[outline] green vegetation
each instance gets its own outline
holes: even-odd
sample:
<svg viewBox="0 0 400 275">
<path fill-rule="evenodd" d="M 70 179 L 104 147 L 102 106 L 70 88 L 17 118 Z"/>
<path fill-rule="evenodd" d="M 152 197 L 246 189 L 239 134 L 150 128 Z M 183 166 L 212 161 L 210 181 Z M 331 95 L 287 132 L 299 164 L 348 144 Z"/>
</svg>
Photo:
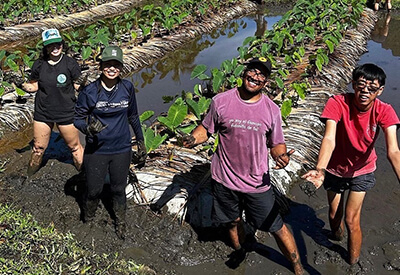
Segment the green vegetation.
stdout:
<svg viewBox="0 0 400 275">
<path fill-rule="evenodd" d="M 97 0 L 9 0 L 7 1 L 2 1 L 0 4 L 0 23 L 7 25 L 17 19 L 23 17 L 26 19 L 32 19 L 42 14 L 52 14 L 54 15 L 62 13 L 71 13 L 84 6 L 97 5 Z"/>
<path fill-rule="evenodd" d="M 102 49 L 112 43 L 122 46 L 122 44 L 136 45 L 156 36 L 160 36 L 167 35 L 179 29 L 179 26 L 187 24 L 194 24 L 210 14 L 216 12 L 220 9 L 234 4 L 237 0 L 225 0 L 221 1 L 215 0 L 164 0 L 133 9 L 129 12 L 116 17 L 98 21 L 95 23 L 78 29 L 63 33 L 62 34 L 70 49 L 75 56 L 83 62 L 95 62 Z M 37 44 L 24 46 L 25 48 L 12 51 L 0 50 L 0 71 L 13 71 L 22 76 L 23 80 L 25 79 L 25 71 L 31 67 L 33 63 L 39 56 L 42 46 L 41 39 Z M 11 9 L 24 10 L 31 4 L 24 5 L 25 0 L 13 0 L 14 5 Z M 7 90 L 14 86 L 4 81 L 0 85 L 0 96 Z M 69 0 L 55 3 L 49 0 L 45 0 L 46 4 L 55 6 L 64 4 L 68 6 Z M 35 8 L 41 7 L 43 1 L 26 1 L 30 3 L 36 2 Z M 17 93 L 23 95 L 24 93 L 17 85 L 13 87 Z M 82 4 L 90 4 L 88 0 L 82 0 Z M 9 10 L 8 4 L 4 4 Z M 22 11 L 17 14 L 22 15 Z"/>
<path fill-rule="evenodd" d="M 342 1 L 330 0 L 299 0 L 291 11 L 287 12 L 276 24 L 261 37 L 252 36 L 247 38 L 239 49 L 239 59 L 225 60 L 220 67 L 210 69 L 212 75 L 206 75 L 207 67 L 199 64 L 193 71 L 192 77 L 211 83 L 214 93 L 222 92 L 233 87 L 242 85 L 240 76 L 244 68 L 243 63 L 251 57 L 263 57 L 270 60 L 275 70 L 271 76 L 270 89 L 276 94 L 280 94 L 280 99 L 276 99 L 276 103 L 281 106 L 281 111 L 283 119 L 287 118 L 299 99 L 304 99 L 309 88 L 306 76 L 312 76 L 316 70 L 321 71 L 323 67 L 329 63 L 329 55 L 333 52 L 348 29 L 357 25 L 365 6 L 365 1 L 349 0 Z M 303 62 L 309 64 L 299 73 L 303 78 L 287 83 L 287 76 L 293 71 L 300 69 L 296 67 Z M 306 46 L 309 52 L 307 55 Z"/>
<path fill-rule="evenodd" d="M 82 248 L 74 239 L 71 233 L 63 234 L 57 232 L 53 225 L 46 227 L 42 227 L 29 215 L 25 215 L 11 206 L 0 204 L 0 274 L 38 274 L 36 275 L 56 274 L 152 274 L 144 266 L 138 265 L 130 260 L 127 261 L 119 258 L 117 253 L 110 255 L 98 255 L 92 251 Z"/>
</svg>

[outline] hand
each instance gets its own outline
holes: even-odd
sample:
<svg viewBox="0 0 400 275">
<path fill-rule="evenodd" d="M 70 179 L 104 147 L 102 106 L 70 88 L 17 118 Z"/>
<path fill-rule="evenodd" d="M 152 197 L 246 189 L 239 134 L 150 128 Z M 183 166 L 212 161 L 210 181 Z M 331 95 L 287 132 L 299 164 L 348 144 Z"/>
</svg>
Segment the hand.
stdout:
<svg viewBox="0 0 400 275">
<path fill-rule="evenodd" d="M 108 125 L 103 125 L 101 121 L 93 117 L 91 117 L 89 125 L 88 124 L 86 131 L 87 129 L 87 135 L 91 137 L 99 133 L 106 128 L 107 128 Z"/>
<path fill-rule="evenodd" d="M 186 134 L 179 137 L 178 138 L 178 144 L 187 148 L 191 148 L 195 146 L 195 138 L 191 135 Z"/>
<path fill-rule="evenodd" d="M 280 155 L 275 159 L 276 163 L 275 167 L 272 168 L 274 169 L 281 169 L 287 166 L 290 160 L 290 155 L 294 153 L 296 151 L 293 149 L 292 148 L 289 152 L 285 153 L 284 153 Z"/>
<path fill-rule="evenodd" d="M 143 167 L 145 163 L 147 156 L 147 150 L 145 145 L 144 140 L 140 140 L 138 141 L 137 142 L 137 151 L 133 152 L 132 157 L 132 162 L 136 164 L 137 164 L 137 166 Z"/>
<path fill-rule="evenodd" d="M 311 170 L 302 176 L 300 177 L 302 178 L 312 183 L 313 183 L 317 190 L 321 185 L 322 185 L 325 178 L 325 169 L 319 169 L 315 170 Z"/>
</svg>

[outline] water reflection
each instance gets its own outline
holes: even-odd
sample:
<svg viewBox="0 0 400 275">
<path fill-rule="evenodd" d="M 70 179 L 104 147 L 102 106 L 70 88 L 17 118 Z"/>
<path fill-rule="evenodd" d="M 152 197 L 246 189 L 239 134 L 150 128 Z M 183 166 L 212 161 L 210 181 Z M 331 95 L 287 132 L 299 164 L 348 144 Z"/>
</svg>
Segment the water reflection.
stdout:
<svg viewBox="0 0 400 275">
<path fill-rule="evenodd" d="M 377 22 L 375 28 L 371 34 L 371 39 L 376 42 L 381 44 L 382 48 L 386 49 L 391 50 L 394 56 L 400 56 L 400 31 L 399 33 L 400 26 L 400 21 L 397 14 L 390 12 L 381 11 L 383 12 L 379 12 L 379 17 Z"/>
<path fill-rule="evenodd" d="M 169 104 L 163 104 L 162 96 L 174 96 L 178 94 L 182 91 L 191 91 L 198 80 L 191 80 L 190 77 L 192 70 L 196 65 L 204 64 L 211 68 L 219 68 L 221 64 L 224 60 L 231 59 L 238 56 L 237 49 L 248 36 L 260 35 L 270 26 L 277 22 L 281 16 L 268 17 L 260 13 L 243 18 L 234 20 L 225 26 L 199 38 L 189 43 L 157 62 L 152 66 L 141 70 L 128 77 L 134 83 L 137 90 L 137 99 L 139 103 L 139 113 L 148 110 L 153 110 L 157 115 L 168 110 Z"/>
<path fill-rule="evenodd" d="M 376 42 L 381 43 L 383 43 L 386 39 L 388 35 L 389 29 L 389 25 L 391 18 L 391 13 L 388 13 L 384 12 L 386 13 L 381 13 L 377 22 L 374 29 L 371 34 L 371 39 Z"/>
</svg>

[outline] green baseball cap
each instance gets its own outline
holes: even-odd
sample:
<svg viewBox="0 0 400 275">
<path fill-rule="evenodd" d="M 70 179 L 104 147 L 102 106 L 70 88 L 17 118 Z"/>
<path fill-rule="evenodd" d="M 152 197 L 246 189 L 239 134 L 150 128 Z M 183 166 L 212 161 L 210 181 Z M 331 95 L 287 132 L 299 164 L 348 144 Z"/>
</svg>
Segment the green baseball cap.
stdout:
<svg viewBox="0 0 400 275">
<path fill-rule="evenodd" d="M 42 32 L 43 45 L 46 46 L 53 43 L 61 42 L 62 40 L 62 38 L 58 30 L 56 29 L 47 29 Z"/>
<path fill-rule="evenodd" d="M 121 49 L 117 46 L 107 46 L 103 51 L 101 56 L 101 60 L 104 61 L 114 60 L 119 61 L 122 65 L 123 63 L 123 53 Z"/>
</svg>

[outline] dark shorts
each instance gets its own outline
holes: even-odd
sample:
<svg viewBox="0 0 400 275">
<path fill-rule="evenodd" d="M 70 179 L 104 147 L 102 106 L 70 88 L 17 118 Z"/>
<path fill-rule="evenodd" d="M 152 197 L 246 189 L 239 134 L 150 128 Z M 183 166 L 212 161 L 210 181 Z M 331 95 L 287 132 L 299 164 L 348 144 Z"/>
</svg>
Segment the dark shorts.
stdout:
<svg viewBox="0 0 400 275">
<path fill-rule="evenodd" d="M 370 173 L 352 178 L 342 178 L 326 172 L 324 183 L 323 183 L 325 190 L 329 190 L 338 193 L 342 193 L 347 190 L 358 192 L 364 192 L 369 190 L 374 187 L 376 182 L 375 178 L 374 173 Z"/>
<path fill-rule="evenodd" d="M 73 124 L 74 120 L 74 112 L 65 116 L 56 116 L 49 113 L 49 114 L 41 112 L 42 111 L 35 110 L 34 113 L 34 120 L 37 121 L 47 123 L 55 123 L 59 125 L 66 125 Z"/>
<path fill-rule="evenodd" d="M 275 199 L 273 190 L 271 187 L 268 191 L 261 193 L 243 193 L 232 190 L 219 183 L 212 179 L 212 186 L 214 199 L 213 216 L 213 220 L 219 223 L 229 223 L 235 220 L 239 217 L 242 217 L 242 213 L 244 210 L 246 222 L 256 229 L 269 232 L 275 232 L 281 229 L 283 225 L 283 221 L 279 213 L 279 208 L 275 203 Z"/>
</svg>

